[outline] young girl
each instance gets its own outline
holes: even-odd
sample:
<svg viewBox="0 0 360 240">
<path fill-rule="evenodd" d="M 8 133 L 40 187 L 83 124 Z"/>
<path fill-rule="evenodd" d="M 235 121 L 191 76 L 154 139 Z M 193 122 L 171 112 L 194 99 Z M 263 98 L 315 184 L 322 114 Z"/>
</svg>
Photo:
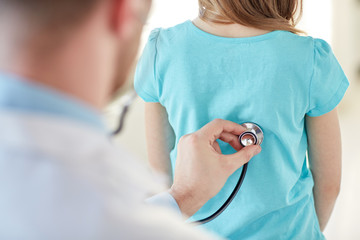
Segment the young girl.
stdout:
<svg viewBox="0 0 360 240">
<path fill-rule="evenodd" d="M 228 208 L 216 219 L 203 226 L 229 239 L 324 239 L 322 232 L 328 221 L 339 192 L 341 168 L 341 140 L 336 107 L 344 95 L 349 84 L 329 45 L 323 40 L 298 35 L 302 32 L 295 28 L 296 13 L 301 12 L 302 2 L 294 0 L 200 0 L 200 16 L 193 21 L 189 21 L 168 29 L 154 29 L 138 64 L 135 79 L 135 87 L 138 93 L 146 102 L 146 117 L 149 160 L 153 168 L 170 176 L 176 160 L 177 143 L 182 136 L 195 131 L 216 118 L 226 119 L 237 123 L 254 122 L 262 127 L 265 137 L 262 147 L 262 153 L 251 160 L 245 180 L 238 194 Z M 193 220 L 208 217 L 222 205 L 234 188 L 240 173 L 240 168 L 228 181 L 222 191 L 193 216 Z M 235 151 L 228 145 L 220 143 L 223 153 L 228 154 Z M 308 151 L 309 165 L 306 156 Z"/>
</svg>

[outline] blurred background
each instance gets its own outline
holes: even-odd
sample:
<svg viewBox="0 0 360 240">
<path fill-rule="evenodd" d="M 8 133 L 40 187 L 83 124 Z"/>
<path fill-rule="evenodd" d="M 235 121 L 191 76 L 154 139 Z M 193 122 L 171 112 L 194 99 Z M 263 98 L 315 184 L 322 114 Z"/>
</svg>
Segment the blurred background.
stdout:
<svg viewBox="0 0 360 240">
<path fill-rule="evenodd" d="M 360 0 L 304 0 L 304 15 L 297 28 L 304 30 L 311 36 L 324 39 L 331 44 L 333 50 L 349 79 L 351 85 L 339 108 L 343 143 L 343 169 L 342 188 L 334 212 L 325 232 L 327 240 L 360 240 L 360 142 L 359 138 L 360 132 Z M 139 54 L 142 50 L 151 30 L 158 27 L 166 28 L 196 17 L 198 12 L 197 0 L 153 0 L 153 7 L 152 12 L 144 31 Z M 139 97 L 131 108 L 126 123 L 126 127 L 123 133 L 117 139 L 117 143 L 122 145 L 139 158 L 146 161 L 146 151 L 144 121 L 144 104 Z M 113 127 L 118 118 L 121 99 L 110 105 L 106 111 L 108 126 Z M 132 76 L 128 86 L 132 86 Z"/>
</svg>

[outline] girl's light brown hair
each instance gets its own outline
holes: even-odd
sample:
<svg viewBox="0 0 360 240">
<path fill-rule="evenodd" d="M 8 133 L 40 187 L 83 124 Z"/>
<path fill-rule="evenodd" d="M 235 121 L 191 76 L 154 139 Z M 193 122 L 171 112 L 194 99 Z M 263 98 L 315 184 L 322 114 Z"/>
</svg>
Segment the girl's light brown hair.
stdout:
<svg viewBox="0 0 360 240">
<path fill-rule="evenodd" d="M 302 15 L 303 7 L 303 0 L 198 0 L 200 9 L 200 17 L 202 20 L 217 23 L 228 24 L 235 23 L 259 29 L 272 31 L 277 30 L 283 30 L 292 32 L 296 34 L 305 34 L 305 32 L 296 28 L 296 26 Z"/>
</svg>

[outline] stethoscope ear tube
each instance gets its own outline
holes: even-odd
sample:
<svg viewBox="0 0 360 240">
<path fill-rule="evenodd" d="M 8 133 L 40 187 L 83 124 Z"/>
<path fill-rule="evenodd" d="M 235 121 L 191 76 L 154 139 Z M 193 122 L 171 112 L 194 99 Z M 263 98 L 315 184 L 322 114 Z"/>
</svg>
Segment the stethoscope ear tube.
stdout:
<svg viewBox="0 0 360 240">
<path fill-rule="evenodd" d="M 264 137 L 264 135 L 262 129 L 257 124 L 251 123 L 245 123 L 241 124 L 246 130 L 239 136 L 239 140 L 240 144 L 244 147 L 252 145 L 261 145 L 263 141 Z M 234 189 L 228 198 L 222 206 L 213 214 L 206 218 L 199 220 L 195 221 L 195 223 L 204 224 L 209 222 L 213 220 L 219 216 L 230 204 L 233 200 L 239 191 L 244 181 L 245 177 L 248 167 L 248 163 L 246 163 L 243 167 L 241 174 L 237 183 Z"/>
<path fill-rule="evenodd" d="M 135 100 L 137 96 L 135 90 L 130 90 L 128 93 L 121 98 L 123 102 L 119 120 L 118 126 L 111 134 L 111 136 L 115 137 L 116 136 L 123 130 L 125 119 L 126 116 L 130 107 Z"/>
</svg>

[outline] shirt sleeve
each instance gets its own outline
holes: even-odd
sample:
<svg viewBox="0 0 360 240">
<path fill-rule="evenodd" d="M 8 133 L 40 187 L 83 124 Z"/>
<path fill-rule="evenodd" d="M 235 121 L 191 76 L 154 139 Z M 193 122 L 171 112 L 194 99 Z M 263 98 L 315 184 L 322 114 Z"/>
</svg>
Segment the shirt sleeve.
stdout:
<svg viewBox="0 0 360 240">
<path fill-rule="evenodd" d="M 182 215 L 182 214 L 178 205 L 176 201 L 172 196 L 171 194 L 167 192 L 163 192 L 163 193 L 158 194 L 150 198 L 149 198 L 145 201 L 147 204 L 159 206 L 171 209 L 177 213 L 178 215 Z"/>
<path fill-rule="evenodd" d="M 310 85 L 310 103 L 307 115 L 311 117 L 316 117 L 327 113 L 334 109 L 340 102 L 344 96 L 349 84 L 349 82 L 346 76 L 336 58 L 329 44 L 325 41 L 321 39 L 314 39 L 314 66 L 313 73 Z"/>
<path fill-rule="evenodd" d="M 146 102 L 159 102 L 159 95 L 157 79 L 156 74 L 156 68 L 157 46 L 157 42 L 160 31 L 160 29 L 156 29 L 151 32 L 150 36 L 137 65 L 135 74 L 134 85 L 136 91 L 139 96 Z"/>
</svg>

